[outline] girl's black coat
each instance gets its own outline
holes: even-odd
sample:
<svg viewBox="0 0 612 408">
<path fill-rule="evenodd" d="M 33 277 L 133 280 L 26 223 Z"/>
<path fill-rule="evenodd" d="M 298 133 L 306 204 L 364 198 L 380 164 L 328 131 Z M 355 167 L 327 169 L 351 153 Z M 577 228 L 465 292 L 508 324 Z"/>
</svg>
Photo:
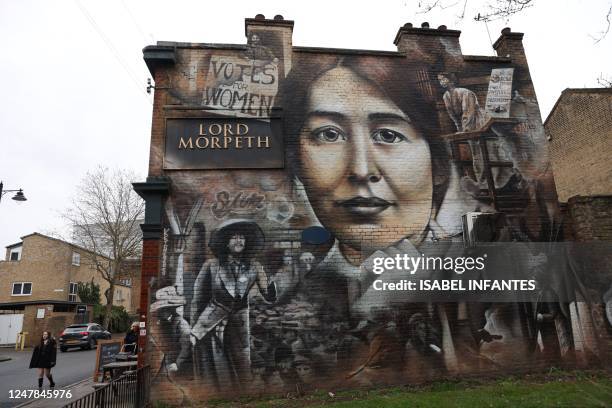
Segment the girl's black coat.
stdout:
<svg viewBox="0 0 612 408">
<path fill-rule="evenodd" d="M 54 340 L 48 340 L 50 341 L 46 344 L 37 345 L 34 349 L 31 361 L 29 367 L 32 368 L 50 368 L 56 365 L 56 344 Z"/>
</svg>

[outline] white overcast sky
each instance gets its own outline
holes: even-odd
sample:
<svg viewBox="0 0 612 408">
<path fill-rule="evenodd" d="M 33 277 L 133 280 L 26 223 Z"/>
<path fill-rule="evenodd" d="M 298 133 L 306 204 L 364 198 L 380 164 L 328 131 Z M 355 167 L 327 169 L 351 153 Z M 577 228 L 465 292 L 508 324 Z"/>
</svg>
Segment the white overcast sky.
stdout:
<svg viewBox="0 0 612 408">
<path fill-rule="evenodd" d="M 483 1 L 468 0 L 465 20 L 456 18 L 464 0 L 447 0 L 446 4 L 459 3 L 459 7 L 438 10 L 426 15 L 418 14 L 418 1 L 402 0 L 355 1 L 251 1 L 53 0 L 0 0 L 0 177 L 6 189 L 23 188 L 29 201 L 20 204 L 10 199 L 13 194 L 5 194 L 0 206 L 0 248 L 19 241 L 19 237 L 34 232 L 65 232 L 65 226 L 58 213 L 69 204 L 74 189 L 86 172 L 99 164 L 135 170 L 145 179 L 148 160 L 152 98 L 145 93 L 148 72 L 142 58 L 142 48 L 157 41 L 244 43 L 244 20 L 260 13 L 271 19 L 276 13 L 295 21 L 293 45 L 306 46 L 394 50 L 393 40 L 399 27 L 409 21 L 417 27 L 425 20 L 433 27 L 443 24 L 463 31 L 460 39 L 464 55 L 494 55 L 486 26 L 472 20 Z M 505 26 L 525 33 L 524 44 L 542 115 L 544 120 L 563 89 L 570 87 L 598 87 L 596 80 L 601 74 L 612 76 L 612 32 L 596 46 L 592 38 L 606 27 L 605 16 L 612 0 L 535 0 L 535 6 L 518 16 L 487 24 L 493 42 Z"/>
</svg>

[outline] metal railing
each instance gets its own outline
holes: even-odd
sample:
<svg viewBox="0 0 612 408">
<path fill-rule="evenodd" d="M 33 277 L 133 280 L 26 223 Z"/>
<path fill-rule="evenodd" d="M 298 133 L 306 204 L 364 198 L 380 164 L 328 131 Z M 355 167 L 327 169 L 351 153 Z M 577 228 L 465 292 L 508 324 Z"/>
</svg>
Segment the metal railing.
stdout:
<svg viewBox="0 0 612 408">
<path fill-rule="evenodd" d="M 149 406 L 150 402 L 149 398 L 150 392 L 150 367 L 146 366 L 129 372 L 110 382 L 101 385 L 93 392 L 67 404 L 62 408 L 144 408 Z"/>
</svg>

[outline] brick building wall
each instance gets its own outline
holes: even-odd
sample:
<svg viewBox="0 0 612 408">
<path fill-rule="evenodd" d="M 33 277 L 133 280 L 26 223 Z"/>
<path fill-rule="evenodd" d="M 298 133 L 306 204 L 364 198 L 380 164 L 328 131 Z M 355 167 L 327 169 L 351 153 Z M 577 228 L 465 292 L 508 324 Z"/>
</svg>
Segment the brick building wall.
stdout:
<svg viewBox="0 0 612 408">
<path fill-rule="evenodd" d="M 56 311 L 57 305 L 41 303 L 42 304 L 26 305 L 23 311 L 23 321 L 22 332 L 27 333 L 25 344 L 26 347 L 33 347 L 40 343 L 40 337 L 44 331 L 49 331 L 57 340 L 60 334 L 67 326 L 75 323 L 75 312 L 64 312 Z M 40 308 L 45 310 L 43 319 L 38 317 L 38 312 Z M 86 311 L 91 317 L 92 310 Z"/>
<path fill-rule="evenodd" d="M 567 202 L 569 198 L 574 196 L 603 195 L 608 195 L 612 193 L 612 164 L 609 159 L 609 153 L 612 149 L 612 88 L 597 88 L 593 89 L 565 89 L 545 122 L 546 132 L 548 136 L 552 163 L 560 202 Z"/>
<path fill-rule="evenodd" d="M 555 322 L 536 326 L 532 306 L 513 302 L 472 306 L 462 302 L 445 304 L 411 300 L 410 295 L 372 290 L 371 260 L 374 254 L 423 253 L 431 242 L 435 251 L 462 240 L 462 215 L 472 211 L 503 213 L 502 240 L 536 242 L 551 240 L 560 218 L 544 130 L 522 43 L 523 34 L 505 29 L 495 45 L 498 57 L 462 55 L 458 30 L 403 25 L 395 38 L 398 52 L 297 47 L 292 45 L 293 21 L 259 17 L 245 20 L 246 45 L 161 42 L 144 50 L 145 60 L 155 80 L 148 182 L 134 185 L 146 200 L 140 316 L 147 329 L 141 334 L 141 364 L 150 363 L 159 374 L 154 380 L 154 398 L 178 404 L 214 397 L 398 384 L 426 381 L 453 375 L 520 371 L 573 361 L 572 325 L 580 321 L 555 315 Z M 281 117 L 284 165 L 214 170 L 205 160 L 181 167 L 169 153 L 169 124 L 184 119 L 272 125 Z M 222 156 L 225 142 L 248 147 L 250 140 L 231 133 L 215 140 L 201 128 L 184 151 L 215 150 Z M 209 160 L 220 166 L 228 164 L 211 155 Z"/>
<path fill-rule="evenodd" d="M 601 241 L 612 242 L 612 195 L 601 195 L 599 196 L 576 196 L 571 198 L 568 202 L 568 211 L 573 223 L 572 229 L 574 240 L 582 242 Z"/>
<path fill-rule="evenodd" d="M 10 261 L 8 255 L 10 247 L 7 251 L 6 262 L 0 262 L 0 273 L 3 277 L 0 284 L 0 302 L 5 302 L 25 300 L 49 300 L 68 301 L 69 287 L 69 282 L 88 281 L 93 277 L 96 283 L 101 283 L 94 269 L 85 264 L 84 256 L 80 256 L 83 261 L 79 266 L 72 265 L 73 252 L 81 253 L 81 251 L 62 241 L 54 239 L 38 234 L 33 234 L 23 238 L 21 258 L 19 261 Z M 32 296 L 11 296 L 12 283 L 19 281 L 32 282 Z"/>
<path fill-rule="evenodd" d="M 35 233 L 22 238 L 20 261 L 10 261 L 10 252 L 15 246 L 7 247 L 5 261 L 0 261 L 0 303 L 27 301 L 69 301 L 70 283 L 87 282 L 92 280 L 100 286 L 101 297 L 109 286 L 87 259 L 85 250 L 60 240 Z M 118 285 L 115 290 L 121 293 L 114 304 L 123 306 L 131 310 L 131 297 L 130 288 Z M 32 282 L 31 294 L 19 296 L 12 295 L 13 282 Z M 79 254 L 79 260 L 78 265 L 73 264 L 73 253 Z M 124 299 L 123 303 L 118 299 Z"/>
<path fill-rule="evenodd" d="M 124 297 L 125 301 L 123 306 L 131 313 L 135 314 L 138 311 L 140 299 L 141 275 L 141 259 L 133 259 L 126 262 L 125 268 L 127 272 L 123 280 L 129 281 L 129 293 L 126 293 Z"/>
</svg>

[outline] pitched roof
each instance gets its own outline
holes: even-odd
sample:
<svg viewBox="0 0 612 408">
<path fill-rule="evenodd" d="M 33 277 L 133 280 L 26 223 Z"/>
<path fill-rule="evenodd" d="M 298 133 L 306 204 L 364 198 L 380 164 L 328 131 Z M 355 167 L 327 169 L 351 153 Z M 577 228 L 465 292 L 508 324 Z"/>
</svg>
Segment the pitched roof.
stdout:
<svg viewBox="0 0 612 408">
<path fill-rule="evenodd" d="M 10 248 L 22 245 L 24 239 L 33 236 L 38 236 L 42 237 L 46 239 L 57 241 L 64 244 L 69 245 L 70 247 L 78 249 L 90 253 L 94 253 L 94 252 L 78 245 L 65 241 L 61 239 L 42 234 L 37 232 L 33 232 L 33 233 L 25 235 L 20 238 L 21 242 L 13 244 L 6 246 L 7 249 Z M 100 254 L 96 254 L 103 257 L 108 258 L 104 255 Z"/>
<path fill-rule="evenodd" d="M 550 118 L 551 118 L 560 104 L 562 100 L 570 94 L 580 93 L 591 94 L 612 94 L 612 88 L 600 87 L 602 88 L 567 88 L 563 90 L 561 94 L 555 103 L 555 104 L 549 113 L 546 119 L 543 124 L 545 126 Z"/>
</svg>

